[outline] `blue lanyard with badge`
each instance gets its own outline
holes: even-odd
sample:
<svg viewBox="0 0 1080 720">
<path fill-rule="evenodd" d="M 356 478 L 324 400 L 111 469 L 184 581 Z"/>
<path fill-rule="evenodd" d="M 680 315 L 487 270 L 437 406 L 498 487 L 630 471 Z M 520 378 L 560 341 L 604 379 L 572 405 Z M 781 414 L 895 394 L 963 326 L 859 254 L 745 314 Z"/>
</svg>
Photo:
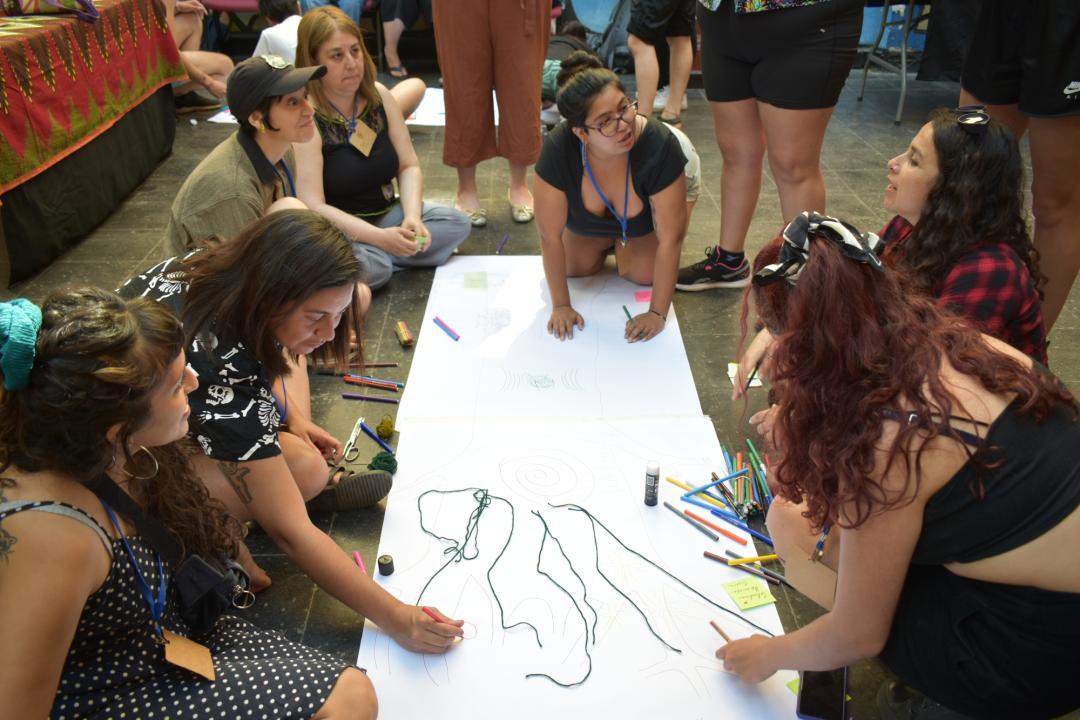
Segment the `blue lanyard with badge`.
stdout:
<svg viewBox="0 0 1080 720">
<path fill-rule="evenodd" d="M 328 101 L 332 109 L 344 120 L 347 125 L 349 143 L 366 157 L 370 155 L 377 133 L 365 123 L 357 121 L 361 114 L 358 110 L 351 115 L 347 115 Z"/>
<path fill-rule="evenodd" d="M 583 166 L 595 190 L 606 207 L 612 214 L 620 226 L 621 233 L 620 244 L 624 247 L 628 241 L 628 205 L 629 193 L 630 157 L 627 153 L 626 176 L 625 174 L 623 212 L 620 216 L 598 185 L 587 160 L 585 144 L 581 142 L 581 158 Z"/>
<path fill-rule="evenodd" d="M 286 192 L 288 197 L 297 197 L 295 186 L 290 170 L 284 160 L 280 160 L 278 164 L 284 173 L 284 178 L 274 165 L 274 170 L 277 177 L 282 186 L 283 192 Z"/>
<path fill-rule="evenodd" d="M 141 570 L 133 550 L 124 533 L 112 508 L 102 500 L 102 504 L 117 531 L 120 540 L 130 561 L 139 588 L 150 614 L 154 642 L 164 647 L 164 653 L 166 662 L 191 671 L 211 681 L 216 679 L 213 661 L 208 648 L 160 626 L 166 605 L 168 580 L 159 554 L 155 551 L 155 558 L 159 580 L 155 593 Z"/>
</svg>

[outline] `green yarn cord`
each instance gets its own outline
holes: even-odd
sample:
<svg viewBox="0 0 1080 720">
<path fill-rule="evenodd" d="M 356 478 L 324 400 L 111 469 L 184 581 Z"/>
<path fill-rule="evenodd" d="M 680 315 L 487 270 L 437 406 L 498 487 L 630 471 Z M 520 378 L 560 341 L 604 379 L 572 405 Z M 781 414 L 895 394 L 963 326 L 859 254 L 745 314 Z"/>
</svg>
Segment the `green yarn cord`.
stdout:
<svg viewBox="0 0 1080 720">
<path fill-rule="evenodd" d="M 376 433 L 383 441 L 390 441 L 394 434 L 395 430 L 393 419 L 390 415 L 384 415 L 383 417 L 376 427 Z"/>
<path fill-rule="evenodd" d="M 384 470 L 388 472 L 392 475 L 396 473 L 398 466 L 396 458 L 386 451 L 381 451 L 374 456 L 372 460 L 367 466 L 368 469 L 377 470 Z"/>
</svg>

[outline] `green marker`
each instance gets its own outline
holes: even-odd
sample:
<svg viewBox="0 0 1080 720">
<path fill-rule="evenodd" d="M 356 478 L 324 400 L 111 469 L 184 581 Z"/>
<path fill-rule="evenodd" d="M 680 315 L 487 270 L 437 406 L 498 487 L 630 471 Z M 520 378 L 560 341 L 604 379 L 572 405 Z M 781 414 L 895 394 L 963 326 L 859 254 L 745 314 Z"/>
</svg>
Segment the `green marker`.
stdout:
<svg viewBox="0 0 1080 720">
<path fill-rule="evenodd" d="M 632 317 L 625 303 L 622 307 L 626 316 L 628 321 L 632 321 Z"/>
</svg>

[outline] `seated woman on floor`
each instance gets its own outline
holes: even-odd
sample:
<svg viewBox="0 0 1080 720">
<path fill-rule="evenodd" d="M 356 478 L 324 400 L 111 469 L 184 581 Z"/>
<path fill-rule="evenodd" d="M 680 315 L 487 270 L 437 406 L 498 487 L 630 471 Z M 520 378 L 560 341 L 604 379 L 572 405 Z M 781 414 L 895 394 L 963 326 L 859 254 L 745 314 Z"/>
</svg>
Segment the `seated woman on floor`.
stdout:
<svg viewBox="0 0 1080 720">
<path fill-rule="evenodd" d="M 183 254 L 211 236 L 231 238 L 245 226 L 272 209 L 304 207 L 296 198 L 295 176 L 296 166 L 291 143 L 308 140 L 313 132 L 313 111 L 307 100 L 307 82 L 326 73 L 324 67 L 311 67 L 298 70 L 277 56 L 267 55 L 250 58 L 239 63 L 228 78 L 227 96 L 229 108 L 240 124 L 239 129 L 210 152 L 186 178 L 172 204 L 167 232 L 167 245 L 170 252 Z"/>
<path fill-rule="evenodd" d="M 1026 223 L 1022 161 L 1017 141 L 1010 130 L 978 108 L 936 109 L 905 152 L 889 161 L 884 207 L 897 215 L 880 234 L 886 245 L 882 255 L 886 264 L 906 268 L 917 289 L 934 297 L 936 304 L 972 321 L 979 329 L 1015 347 L 1047 367 L 1047 342 L 1041 309 L 1041 286 L 1045 283 Z M 745 379 L 768 345 L 768 331 L 763 329 L 740 360 L 740 371 Z M 740 396 L 746 382 L 734 382 L 734 397 Z"/>
<path fill-rule="evenodd" d="M 334 222 L 353 243 L 354 252 L 366 267 L 368 284 L 374 291 L 387 283 L 396 269 L 441 266 L 468 236 L 471 229 L 467 216 L 455 209 L 423 200 L 423 176 L 397 96 L 376 80 L 375 64 L 367 52 L 360 28 L 336 6 L 323 6 L 307 11 L 300 23 L 296 58 L 300 67 L 325 65 L 327 73 L 308 85 L 316 112 L 316 130 L 307 141 L 297 145 L 299 196 L 306 204 Z"/>
<path fill-rule="evenodd" d="M 40 309 L 23 299 L 0 304 L 0 359 L 4 388 L 0 397 L 0 604 L 4 626 L 0 654 L 0 689 L 6 718 L 73 717 L 220 717 L 224 708 L 258 703 L 262 718 L 375 718 L 377 707 L 374 690 L 366 675 L 340 660 L 225 614 L 199 633 L 190 626 L 174 581 L 176 568 L 143 529 L 149 518 L 183 548 L 184 556 L 234 555 L 242 530 L 198 480 L 184 452 L 174 443 L 188 432 L 188 395 L 198 382 L 185 360 L 183 331 L 177 318 L 164 307 L 146 300 L 125 301 L 107 291 L 82 287 L 53 294 Z M 170 654 L 161 638 L 170 637 L 169 648 L 195 644 L 217 681 L 210 682 L 189 671 L 184 659 Z"/>
<path fill-rule="evenodd" d="M 1073 395 L 1054 377 L 1024 354 L 936 307 L 932 300 L 909 291 L 896 272 L 886 272 L 872 249 L 875 239 L 827 217 L 804 214 L 756 257 L 751 292 L 759 317 L 776 339 L 761 370 L 773 385 L 777 403 L 761 429 L 781 458 L 771 474 L 779 492 L 766 520 L 790 582 L 830 611 L 801 629 L 776 638 L 757 636 L 736 640 L 716 651 L 726 670 L 758 683 L 780 669 L 827 671 L 877 654 L 910 688 L 884 687 L 878 698 L 883 718 L 1052 718 L 1080 706 L 1075 651 L 1080 644 L 1080 555 L 1070 550 L 1080 541 L 1080 410 Z"/>
<path fill-rule="evenodd" d="M 281 210 L 257 220 L 233 240 L 157 264 L 127 282 L 120 292 L 127 297 L 142 296 L 167 304 L 182 319 L 189 342 L 189 361 L 203 382 L 191 395 L 194 467 L 211 493 L 241 522 L 253 519 L 318 586 L 380 626 L 406 648 L 427 652 L 443 652 L 460 634 L 460 621 L 436 622 L 419 608 L 401 603 L 359 571 L 334 540 L 312 523 L 304 502 L 315 498 L 321 509 L 347 509 L 372 505 L 388 493 L 393 479 L 384 470 L 355 474 L 341 466 L 341 442 L 313 422 L 305 356 L 345 366 L 351 337 L 362 338 L 362 319 L 371 293 L 358 282 L 363 271 L 341 231 L 312 210 Z M 260 590 L 271 582 L 241 545 L 241 560 L 252 576 L 252 590 Z"/>
<path fill-rule="evenodd" d="M 684 172 L 686 161 L 678 140 L 657 121 L 640 117 L 617 76 L 596 58 L 580 51 L 563 61 L 557 103 L 564 120 L 547 136 L 537 165 L 534 192 L 544 266 L 553 307 L 547 330 L 560 339 L 572 339 L 574 327 L 584 328 L 584 319 L 572 306 L 567 279 L 599 273 L 608 255 L 614 253 L 619 274 L 635 283 L 654 286 L 649 310 L 627 321 L 624 335 L 629 342 L 652 339 L 664 329 L 674 290 L 680 252 L 687 223 L 687 187 Z"/>
</svg>

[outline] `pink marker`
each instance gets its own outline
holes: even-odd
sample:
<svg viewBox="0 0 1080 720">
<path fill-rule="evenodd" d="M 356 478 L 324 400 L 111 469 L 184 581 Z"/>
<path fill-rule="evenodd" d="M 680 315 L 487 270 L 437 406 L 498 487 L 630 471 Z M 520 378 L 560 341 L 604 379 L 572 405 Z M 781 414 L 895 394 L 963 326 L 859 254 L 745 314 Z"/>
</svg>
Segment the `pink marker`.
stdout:
<svg viewBox="0 0 1080 720">
<path fill-rule="evenodd" d="M 361 555 L 358 551 L 354 551 L 353 555 L 356 563 L 363 574 L 367 576 L 367 571 L 363 561 Z"/>
</svg>

